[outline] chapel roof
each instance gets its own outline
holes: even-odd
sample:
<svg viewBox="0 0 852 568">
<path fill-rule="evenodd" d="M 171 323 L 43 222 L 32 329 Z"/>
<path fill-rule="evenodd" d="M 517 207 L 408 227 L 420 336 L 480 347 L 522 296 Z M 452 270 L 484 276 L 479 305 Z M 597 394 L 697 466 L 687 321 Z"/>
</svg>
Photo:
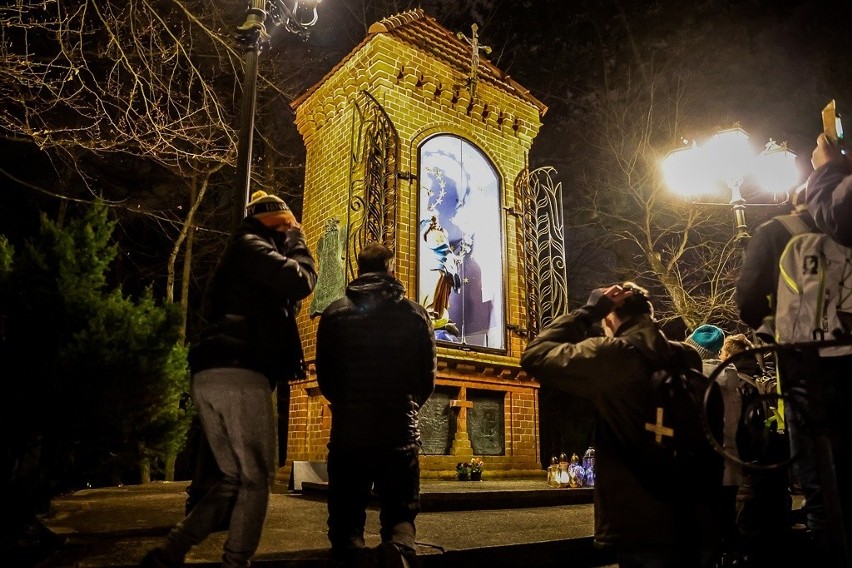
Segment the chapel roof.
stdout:
<svg viewBox="0 0 852 568">
<path fill-rule="evenodd" d="M 471 46 L 444 27 L 421 9 L 418 8 L 387 17 L 371 25 L 365 38 L 318 82 L 291 103 L 291 107 L 295 109 L 343 66 L 374 37 L 379 34 L 386 34 L 423 52 L 435 59 L 443 62 L 463 75 L 469 75 L 471 64 Z M 536 107 L 541 117 L 547 112 L 547 106 L 536 98 L 526 89 L 484 57 L 480 56 L 477 76 L 480 83 L 488 83 Z"/>
</svg>

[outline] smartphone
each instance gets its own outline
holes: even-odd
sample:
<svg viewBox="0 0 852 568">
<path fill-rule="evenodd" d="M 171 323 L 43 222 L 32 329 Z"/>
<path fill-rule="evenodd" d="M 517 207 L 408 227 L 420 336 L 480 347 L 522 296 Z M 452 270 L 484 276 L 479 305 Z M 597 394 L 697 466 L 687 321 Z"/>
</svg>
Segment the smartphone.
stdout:
<svg viewBox="0 0 852 568">
<path fill-rule="evenodd" d="M 823 130 L 826 137 L 831 143 L 840 147 L 841 153 L 846 154 L 844 133 L 841 119 L 841 115 L 837 111 L 835 101 L 833 98 L 824 108 L 822 111 Z"/>
</svg>

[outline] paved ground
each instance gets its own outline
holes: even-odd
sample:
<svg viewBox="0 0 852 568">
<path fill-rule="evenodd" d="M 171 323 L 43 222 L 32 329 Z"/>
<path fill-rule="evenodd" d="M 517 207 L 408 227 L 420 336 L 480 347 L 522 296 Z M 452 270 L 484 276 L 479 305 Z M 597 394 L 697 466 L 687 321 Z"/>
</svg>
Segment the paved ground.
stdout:
<svg viewBox="0 0 852 568">
<path fill-rule="evenodd" d="M 418 518 L 418 550 L 423 568 L 467 566 L 544 566 L 569 564 L 574 567 L 610 565 L 611 560 L 592 548 L 593 514 L 590 489 L 548 489 L 542 480 L 500 480 L 476 482 L 423 481 L 423 511 Z M 168 529 L 183 517 L 186 482 L 159 483 L 145 485 L 85 490 L 54 500 L 52 513 L 43 521 L 55 532 L 68 537 L 64 547 L 36 565 L 42 568 L 110 568 L 135 566 L 147 550 L 161 542 Z M 330 567 L 326 534 L 326 506 L 323 492 L 309 491 L 307 486 L 303 493 L 277 493 L 272 495 L 267 521 L 254 565 L 261 567 Z M 225 533 L 216 533 L 193 551 L 186 561 L 188 565 L 197 567 L 218 565 Z M 378 545 L 378 511 L 372 508 L 368 511 L 367 540 L 370 546 Z"/>
</svg>

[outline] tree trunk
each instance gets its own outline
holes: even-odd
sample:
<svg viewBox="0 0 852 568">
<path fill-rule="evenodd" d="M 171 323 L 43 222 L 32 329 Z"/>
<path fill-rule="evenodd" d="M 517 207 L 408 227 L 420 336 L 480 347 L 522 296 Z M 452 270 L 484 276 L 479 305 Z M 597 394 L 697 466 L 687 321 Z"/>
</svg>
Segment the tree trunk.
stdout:
<svg viewBox="0 0 852 568">
<path fill-rule="evenodd" d="M 204 198 L 211 175 L 223 167 L 224 163 L 205 172 L 199 188 L 198 176 L 193 176 L 189 184 L 190 188 L 190 199 L 191 205 L 181 228 L 180 232 L 175 241 L 167 263 L 167 281 L 165 293 L 165 300 L 170 303 L 174 303 L 174 293 L 177 257 L 185 240 L 186 244 L 183 261 L 180 301 L 183 317 L 182 334 L 185 338 L 187 320 L 190 273 L 191 273 L 192 248 L 193 238 L 195 228 L 193 224 L 197 210 Z"/>
<path fill-rule="evenodd" d="M 150 459 L 143 459 L 140 463 L 139 467 L 140 479 L 140 484 L 146 484 L 151 482 L 151 474 Z"/>
<path fill-rule="evenodd" d="M 164 480 L 170 482 L 174 481 L 175 477 L 175 467 L 177 455 L 173 453 L 169 453 L 164 459 L 165 463 L 165 467 Z"/>
</svg>

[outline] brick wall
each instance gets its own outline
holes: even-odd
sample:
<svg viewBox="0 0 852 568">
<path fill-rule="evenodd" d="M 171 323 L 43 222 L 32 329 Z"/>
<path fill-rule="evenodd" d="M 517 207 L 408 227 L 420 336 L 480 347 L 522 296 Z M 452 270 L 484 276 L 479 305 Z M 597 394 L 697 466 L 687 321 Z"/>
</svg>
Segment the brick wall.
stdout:
<svg viewBox="0 0 852 568">
<path fill-rule="evenodd" d="M 505 456 L 483 456 L 488 477 L 515 477 L 542 474 L 539 465 L 537 382 L 528 380 L 508 379 L 482 374 L 489 372 L 480 367 L 476 370 L 452 369 L 442 364 L 436 381 L 438 385 L 455 386 L 464 386 L 469 389 L 488 390 L 504 393 Z M 291 384 L 290 415 L 290 432 L 288 448 L 288 464 L 280 475 L 286 478 L 289 474 L 289 465 L 293 460 L 304 461 L 324 461 L 327 456 L 327 447 L 331 423 L 328 403 L 317 390 L 315 377 Z M 421 456 L 421 471 L 424 478 L 453 478 L 456 463 L 472 456 L 430 456 Z"/>
</svg>

